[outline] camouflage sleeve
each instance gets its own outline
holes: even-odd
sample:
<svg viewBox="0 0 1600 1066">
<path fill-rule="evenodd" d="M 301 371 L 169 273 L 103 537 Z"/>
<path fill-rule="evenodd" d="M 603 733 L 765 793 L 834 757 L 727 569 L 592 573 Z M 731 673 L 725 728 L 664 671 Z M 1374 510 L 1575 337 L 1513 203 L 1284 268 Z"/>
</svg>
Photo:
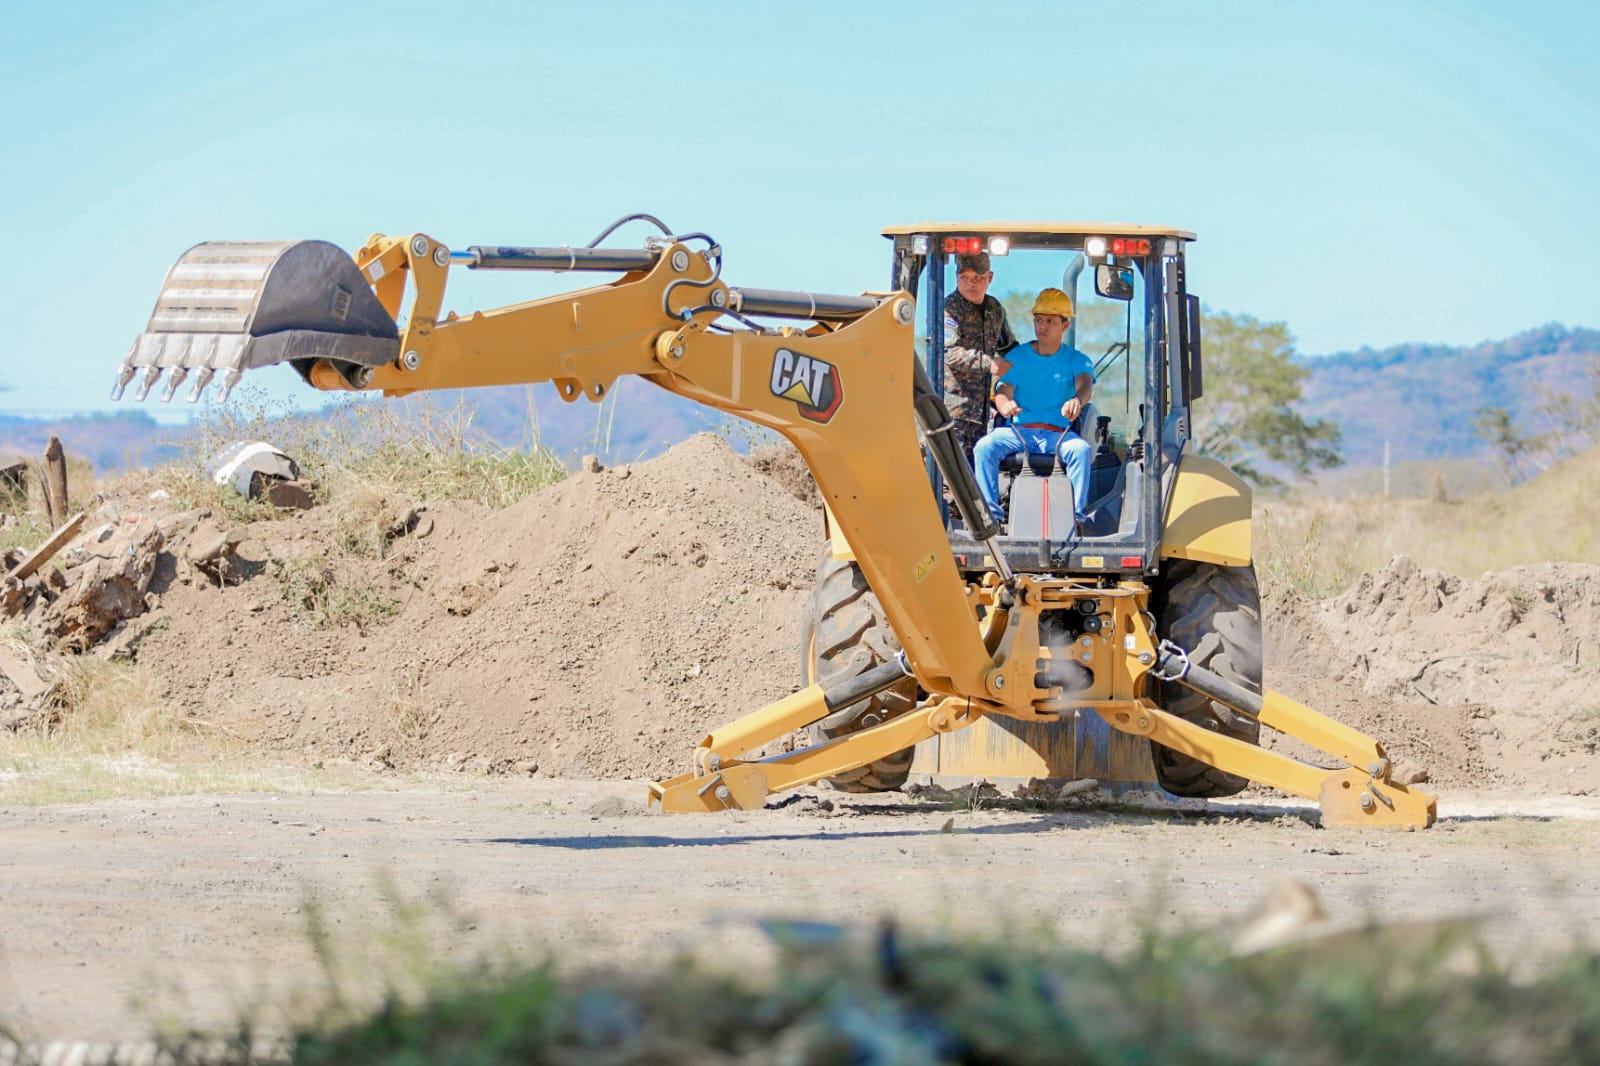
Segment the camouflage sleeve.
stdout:
<svg viewBox="0 0 1600 1066">
<path fill-rule="evenodd" d="M 987 359 L 977 350 L 957 345 L 961 325 L 955 315 L 947 312 L 944 321 L 944 361 L 946 366 L 965 371 L 987 371 Z"/>
<path fill-rule="evenodd" d="M 946 344 L 944 356 L 945 365 L 954 369 L 986 374 L 989 368 L 989 357 L 977 349 Z"/>
</svg>

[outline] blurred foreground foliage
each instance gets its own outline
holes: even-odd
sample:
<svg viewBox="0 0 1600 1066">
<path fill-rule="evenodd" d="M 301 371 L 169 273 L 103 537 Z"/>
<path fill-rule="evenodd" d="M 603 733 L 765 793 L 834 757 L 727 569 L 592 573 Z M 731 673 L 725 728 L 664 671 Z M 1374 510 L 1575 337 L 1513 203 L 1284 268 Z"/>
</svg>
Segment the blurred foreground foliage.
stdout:
<svg viewBox="0 0 1600 1066">
<path fill-rule="evenodd" d="M 1548 962 L 1531 976 L 1514 977 L 1494 963 L 1471 922 L 1351 930 L 1243 956 L 1228 953 L 1225 938 L 1203 933 L 1143 933 L 1130 950 L 1113 953 L 1064 945 L 1048 933 L 972 939 L 798 922 L 765 924 L 777 953 L 771 967 L 715 968 L 686 959 L 654 971 L 603 970 L 567 975 L 552 962 L 432 973 L 422 995 L 391 993 L 375 1008 L 352 1017 L 347 1009 L 299 1027 L 273 1057 L 296 1063 L 1094 1063 L 1555 1063 L 1600 1061 L 1600 957 L 1585 950 Z M 229 1045 L 247 1062 L 254 1028 L 243 1025 Z"/>
</svg>

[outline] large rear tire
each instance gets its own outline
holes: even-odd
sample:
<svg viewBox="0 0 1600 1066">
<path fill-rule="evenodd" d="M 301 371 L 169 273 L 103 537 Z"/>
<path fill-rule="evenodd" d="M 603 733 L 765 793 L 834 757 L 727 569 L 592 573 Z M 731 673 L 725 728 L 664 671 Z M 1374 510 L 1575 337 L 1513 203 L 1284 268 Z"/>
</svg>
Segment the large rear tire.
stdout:
<svg viewBox="0 0 1600 1066">
<path fill-rule="evenodd" d="M 1186 649 L 1192 664 L 1204 667 L 1257 693 L 1261 692 L 1263 651 L 1258 587 L 1253 566 L 1236 567 L 1181 561 L 1170 566 L 1158 615 L 1159 635 Z M 1157 699 L 1166 711 L 1196 725 L 1251 744 L 1259 744 L 1260 722 L 1175 682 L 1161 682 Z M 1167 791 L 1182 797 L 1220 797 L 1236 794 L 1247 786 L 1248 781 L 1156 744 L 1151 743 L 1158 780 Z"/>
<path fill-rule="evenodd" d="M 819 563 L 816 582 L 806 608 L 802 647 L 801 677 L 804 684 L 820 682 L 825 688 L 846 681 L 894 658 L 902 650 L 878 600 L 855 562 L 837 560 L 827 548 Z M 916 680 L 909 678 L 889 689 L 844 708 L 807 727 L 808 741 L 814 744 L 844 736 L 911 710 L 918 703 Z M 906 782 L 914 749 L 908 748 L 826 780 L 834 788 L 849 792 L 878 792 L 898 789 Z"/>
</svg>

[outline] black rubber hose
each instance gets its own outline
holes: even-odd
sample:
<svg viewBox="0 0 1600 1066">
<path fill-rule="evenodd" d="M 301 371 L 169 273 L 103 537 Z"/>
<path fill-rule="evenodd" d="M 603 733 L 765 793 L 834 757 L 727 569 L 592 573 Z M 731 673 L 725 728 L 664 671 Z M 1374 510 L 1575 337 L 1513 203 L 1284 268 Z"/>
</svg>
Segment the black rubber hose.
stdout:
<svg viewBox="0 0 1600 1066">
<path fill-rule="evenodd" d="M 914 407 L 928 447 L 950 491 L 961 517 L 975 540 L 985 542 L 997 537 L 1001 531 L 983 504 L 975 476 L 967 463 L 953 434 L 954 424 L 943 401 L 932 385 L 925 368 L 920 362 L 915 362 Z"/>
<path fill-rule="evenodd" d="M 893 686 L 913 674 L 905 657 L 903 652 L 892 659 L 824 691 L 824 701 L 830 712 L 855 704 Z"/>
<path fill-rule="evenodd" d="M 623 216 L 607 227 L 585 247 L 595 248 L 607 237 L 622 226 L 632 221 L 641 220 L 649 222 L 659 228 L 663 235 L 671 236 L 672 231 L 664 222 L 652 215 L 640 212 Z"/>
<path fill-rule="evenodd" d="M 1260 695 L 1206 668 L 1192 665 L 1183 650 L 1170 642 L 1164 642 L 1158 650 L 1155 672 L 1158 676 L 1185 686 L 1253 718 L 1259 718 L 1263 708 L 1263 701 Z"/>
</svg>

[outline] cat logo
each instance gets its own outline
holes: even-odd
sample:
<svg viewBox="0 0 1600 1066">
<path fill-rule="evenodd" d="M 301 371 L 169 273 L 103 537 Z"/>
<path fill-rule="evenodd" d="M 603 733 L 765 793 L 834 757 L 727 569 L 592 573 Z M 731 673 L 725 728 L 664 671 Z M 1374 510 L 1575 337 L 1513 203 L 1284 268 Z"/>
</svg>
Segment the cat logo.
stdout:
<svg viewBox="0 0 1600 1066">
<path fill-rule="evenodd" d="M 820 423 L 829 422 L 843 402 L 842 382 L 837 368 L 823 360 L 781 348 L 775 352 L 770 381 L 771 392 L 776 396 L 793 401 L 804 418 Z"/>
</svg>

